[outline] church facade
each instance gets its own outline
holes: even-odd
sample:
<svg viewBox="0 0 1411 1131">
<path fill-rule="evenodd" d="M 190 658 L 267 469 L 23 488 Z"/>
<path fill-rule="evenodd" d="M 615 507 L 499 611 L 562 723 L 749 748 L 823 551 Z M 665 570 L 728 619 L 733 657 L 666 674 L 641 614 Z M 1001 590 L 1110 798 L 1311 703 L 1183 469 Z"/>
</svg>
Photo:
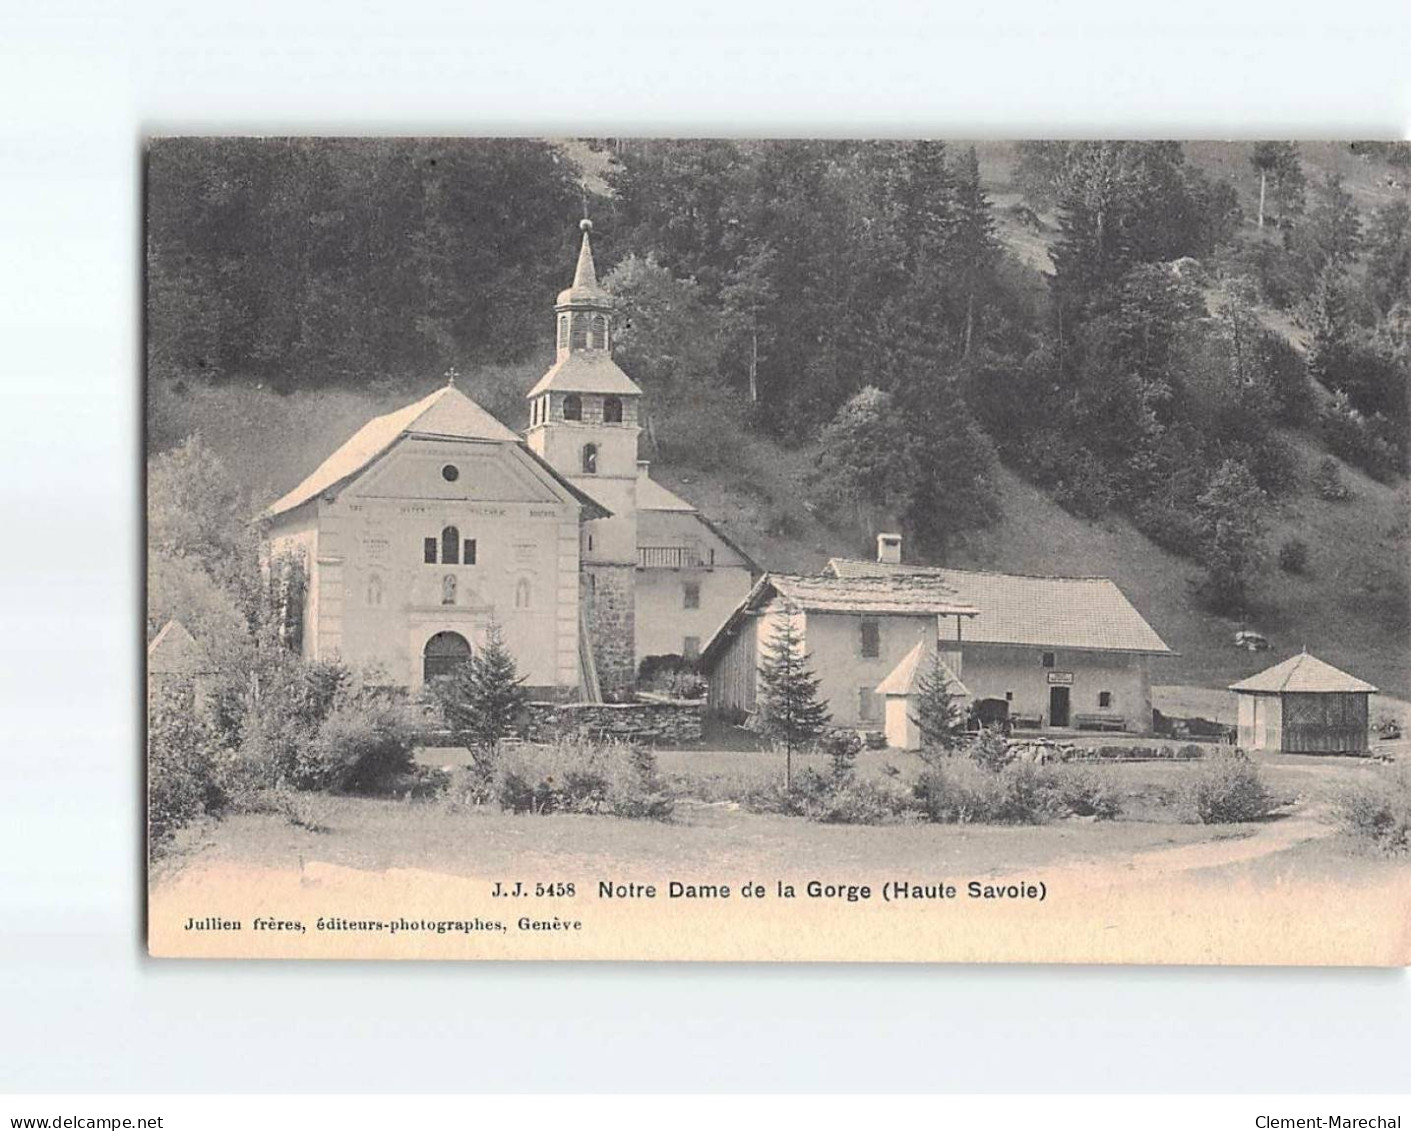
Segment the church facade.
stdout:
<svg viewBox="0 0 1411 1131">
<path fill-rule="evenodd" d="M 529 393 L 530 425 L 521 437 L 452 385 L 363 426 L 304 481 L 268 508 L 270 559 L 297 556 L 305 566 L 302 648 L 307 658 L 331 658 L 383 672 L 388 682 L 417 687 L 469 657 L 496 623 L 535 695 L 591 699 L 630 688 L 646 656 L 690 654 L 750 588 L 757 569 L 745 553 L 687 502 L 653 481 L 637 454 L 643 392 L 611 358 L 614 304 L 596 280 L 589 225 L 586 220 L 574 282 L 555 303 L 556 362 Z"/>
</svg>

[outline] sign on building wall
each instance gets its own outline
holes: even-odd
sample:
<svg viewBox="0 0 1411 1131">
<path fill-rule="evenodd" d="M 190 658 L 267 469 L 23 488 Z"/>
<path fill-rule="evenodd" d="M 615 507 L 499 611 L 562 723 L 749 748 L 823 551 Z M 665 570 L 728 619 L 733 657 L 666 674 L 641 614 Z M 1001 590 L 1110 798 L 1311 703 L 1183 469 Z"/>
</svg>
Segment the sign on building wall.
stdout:
<svg viewBox="0 0 1411 1131">
<path fill-rule="evenodd" d="M 1047 682 L 1051 685 L 1063 685 L 1068 686 L 1074 684 L 1074 676 L 1072 672 L 1066 672 L 1050 671 L 1047 675 Z"/>
</svg>

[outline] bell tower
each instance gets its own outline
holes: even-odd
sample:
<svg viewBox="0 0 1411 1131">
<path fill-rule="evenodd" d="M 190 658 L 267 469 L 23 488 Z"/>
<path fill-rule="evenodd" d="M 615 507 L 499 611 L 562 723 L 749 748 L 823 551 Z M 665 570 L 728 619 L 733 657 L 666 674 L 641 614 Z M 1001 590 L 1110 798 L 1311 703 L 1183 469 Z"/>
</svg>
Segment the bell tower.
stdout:
<svg viewBox="0 0 1411 1131">
<path fill-rule="evenodd" d="M 559 294 L 555 307 L 556 362 L 527 395 L 530 405 L 529 447 L 575 485 L 612 512 L 611 516 L 582 524 L 582 601 L 591 635 L 600 685 L 606 693 L 635 684 L 635 574 L 637 563 L 637 448 L 642 391 L 610 356 L 615 308 L 611 297 L 598 283 L 591 245 L 591 220 L 581 221 L 582 240 L 572 285 Z"/>
</svg>

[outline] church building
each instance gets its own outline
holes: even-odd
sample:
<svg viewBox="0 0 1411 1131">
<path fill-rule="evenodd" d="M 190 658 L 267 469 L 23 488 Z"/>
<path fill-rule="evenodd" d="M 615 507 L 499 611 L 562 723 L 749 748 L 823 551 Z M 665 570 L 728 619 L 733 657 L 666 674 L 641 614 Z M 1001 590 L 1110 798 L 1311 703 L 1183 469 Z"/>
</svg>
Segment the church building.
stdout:
<svg viewBox="0 0 1411 1131">
<path fill-rule="evenodd" d="M 521 437 L 450 384 L 415 403 L 369 422 L 267 511 L 270 558 L 296 554 L 306 566 L 302 643 L 304 655 L 382 669 L 389 682 L 415 687 L 459 664 L 483 643 L 489 624 L 497 624 L 536 696 L 591 700 L 632 687 L 647 655 L 693 656 L 701 641 L 749 591 L 757 568 L 745 553 L 687 502 L 650 479 L 648 465 L 637 458 L 643 391 L 611 358 L 614 302 L 597 281 L 590 239 L 591 223 L 585 219 L 575 278 L 555 303 L 556 360 L 528 395 L 531 424 Z"/>
</svg>

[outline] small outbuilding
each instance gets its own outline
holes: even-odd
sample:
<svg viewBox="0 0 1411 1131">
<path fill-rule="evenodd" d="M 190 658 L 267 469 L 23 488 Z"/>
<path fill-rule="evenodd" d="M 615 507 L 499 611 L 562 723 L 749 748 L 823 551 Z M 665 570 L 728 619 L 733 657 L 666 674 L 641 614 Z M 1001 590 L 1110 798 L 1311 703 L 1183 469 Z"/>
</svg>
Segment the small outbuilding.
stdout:
<svg viewBox="0 0 1411 1131">
<path fill-rule="evenodd" d="M 1306 650 L 1266 670 L 1229 686 L 1238 698 L 1238 743 L 1247 749 L 1308 753 L 1365 753 L 1369 744 L 1369 696 L 1379 689 L 1315 657 Z"/>
<path fill-rule="evenodd" d="M 884 732 L 888 746 L 904 750 L 918 750 L 922 744 L 920 727 L 916 716 L 917 700 L 921 690 L 921 682 L 936 661 L 936 648 L 919 641 L 876 688 L 876 693 L 883 701 Z M 940 663 L 947 689 L 953 701 L 964 708 L 972 700 L 969 691 L 942 659 Z"/>
</svg>

